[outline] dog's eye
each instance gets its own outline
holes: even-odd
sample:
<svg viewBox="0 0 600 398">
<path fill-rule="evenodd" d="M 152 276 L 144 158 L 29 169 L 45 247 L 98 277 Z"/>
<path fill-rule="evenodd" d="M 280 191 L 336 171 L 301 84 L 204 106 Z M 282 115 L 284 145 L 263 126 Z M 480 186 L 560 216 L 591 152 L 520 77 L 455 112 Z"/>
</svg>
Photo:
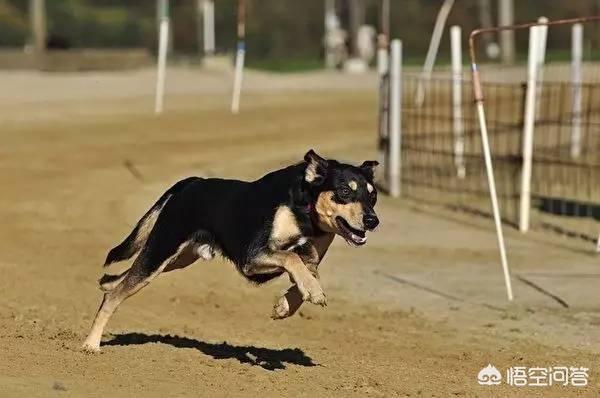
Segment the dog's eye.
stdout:
<svg viewBox="0 0 600 398">
<path fill-rule="evenodd" d="M 339 192 L 341 196 L 342 196 L 346 197 L 350 195 L 351 192 L 349 188 L 347 187 L 342 187 Z"/>
</svg>

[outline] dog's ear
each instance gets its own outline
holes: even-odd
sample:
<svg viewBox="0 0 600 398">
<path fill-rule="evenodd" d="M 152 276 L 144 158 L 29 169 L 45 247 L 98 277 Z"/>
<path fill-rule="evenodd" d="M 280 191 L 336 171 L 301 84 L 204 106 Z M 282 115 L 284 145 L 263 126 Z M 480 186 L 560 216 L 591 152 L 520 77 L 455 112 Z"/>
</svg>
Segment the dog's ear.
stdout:
<svg viewBox="0 0 600 398">
<path fill-rule="evenodd" d="M 367 160 L 362 163 L 359 167 L 366 176 L 371 180 L 373 180 L 374 176 L 375 168 L 379 165 L 379 161 Z"/>
<path fill-rule="evenodd" d="M 307 163 L 307 165 L 304 178 L 306 182 L 314 185 L 318 185 L 322 184 L 326 177 L 327 173 L 328 162 L 311 149 L 305 154 L 304 159 Z"/>
</svg>

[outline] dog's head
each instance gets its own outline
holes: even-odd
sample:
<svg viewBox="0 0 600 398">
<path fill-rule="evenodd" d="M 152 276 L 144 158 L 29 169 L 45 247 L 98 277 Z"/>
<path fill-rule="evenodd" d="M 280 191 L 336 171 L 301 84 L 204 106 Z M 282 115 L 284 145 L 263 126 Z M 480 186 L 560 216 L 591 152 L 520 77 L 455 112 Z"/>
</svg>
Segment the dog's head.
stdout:
<svg viewBox="0 0 600 398">
<path fill-rule="evenodd" d="M 375 229 L 380 222 L 373 208 L 377 200 L 377 191 L 373 182 L 374 176 L 374 169 L 378 165 L 378 161 L 366 161 L 358 167 L 324 159 L 311 150 L 305 155 L 306 167 L 304 179 L 309 186 L 314 198 L 313 206 L 316 222 L 321 230 L 338 234 L 351 244 L 359 246 L 367 243 L 366 232 Z"/>
</svg>

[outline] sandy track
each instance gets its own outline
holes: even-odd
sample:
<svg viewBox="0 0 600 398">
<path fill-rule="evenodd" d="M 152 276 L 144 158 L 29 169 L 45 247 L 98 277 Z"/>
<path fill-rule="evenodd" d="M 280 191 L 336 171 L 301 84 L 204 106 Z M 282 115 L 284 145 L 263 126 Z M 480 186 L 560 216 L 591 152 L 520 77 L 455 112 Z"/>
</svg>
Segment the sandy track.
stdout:
<svg viewBox="0 0 600 398">
<path fill-rule="evenodd" d="M 569 314 L 556 308 L 555 304 L 522 287 L 516 288 L 522 304 L 505 305 L 492 234 L 487 226 L 465 226 L 427 213 L 429 209 L 383 199 L 379 206 L 384 224 L 364 249 L 354 250 L 336 241 L 323 266 L 323 282 L 330 304 L 325 310 L 307 305 L 298 316 L 277 323 L 268 317 L 275 296 L 288 285 L 284 279 L 260 289 L 247 285 L 226 262 L 201 263 L 160 278 L 124 304 L 108 326 L 102 355 L 87 355 L 78 351 L 101 297 L 96 285 L 106 250 L 119 241 L 161 192 L 178 178 L 192 174 L 255 178 L 270 169 L 298 160 L 310 146 L 330 156 L 357 161 L 374 156 L 374 95 L 352 91 L 341 93 L 254 93 L 245 100 L 246 110 L 236 119 L 214 104 L 226 104 L 228 98 L 187 95 L 174 98 L 175 109 L 158 119 L 142 112 L 142 99 L 122 98 L 117 103 L 87 98 L 75 105 L 72 99 L 52 99 L 45 106 L 61 111 L 47 118 L 17 120 L 5 109 L 0 152 L 0 221 L 0 292 L 0 396 L 243 396 L 253 394 L 265 396 L 598 396 L 597 383 L 585 389 L 523 389 L 477 386 L 476 373 L 490 361 L 502 370 L 510 366 L 550 366 L 560 364 L 598 368 L 595 307 L 577 287 L 560 292 L 576 307 Z M 581 269 L 591 268 L 596 259 L 540 242 L 517 243 L 511 234 L 517 271 L 560 271 L 566 262 L 574 260 Z M 458 301 L 434 295 L 414 286 L 431 286 L 459 297 Z M 533 253 L 548 253 L 543 264 L 530 261 Z M 22 104 L 23 109 L 39 109 L 40 104 Z M 134 173 L 124 165 L 127 160 L 135 167 Z"/>
</svg>

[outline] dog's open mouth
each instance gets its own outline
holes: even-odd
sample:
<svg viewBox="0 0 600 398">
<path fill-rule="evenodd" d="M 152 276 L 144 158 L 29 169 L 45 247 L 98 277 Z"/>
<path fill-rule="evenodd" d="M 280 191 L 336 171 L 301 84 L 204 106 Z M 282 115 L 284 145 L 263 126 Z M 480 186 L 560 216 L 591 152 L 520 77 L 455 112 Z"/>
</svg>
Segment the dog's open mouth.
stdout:
<svg viewBox="0 0 600 398">
<path fill-rule="evenodd" d="M 365 231 L 354 229 L 356 228 L 351 227 L 345 219 L 337 215 L 336 222 L 341 236 L 349 243 L 359 246 L 365 244 L 367 240 L 366 236 Z"/>
</svg>

